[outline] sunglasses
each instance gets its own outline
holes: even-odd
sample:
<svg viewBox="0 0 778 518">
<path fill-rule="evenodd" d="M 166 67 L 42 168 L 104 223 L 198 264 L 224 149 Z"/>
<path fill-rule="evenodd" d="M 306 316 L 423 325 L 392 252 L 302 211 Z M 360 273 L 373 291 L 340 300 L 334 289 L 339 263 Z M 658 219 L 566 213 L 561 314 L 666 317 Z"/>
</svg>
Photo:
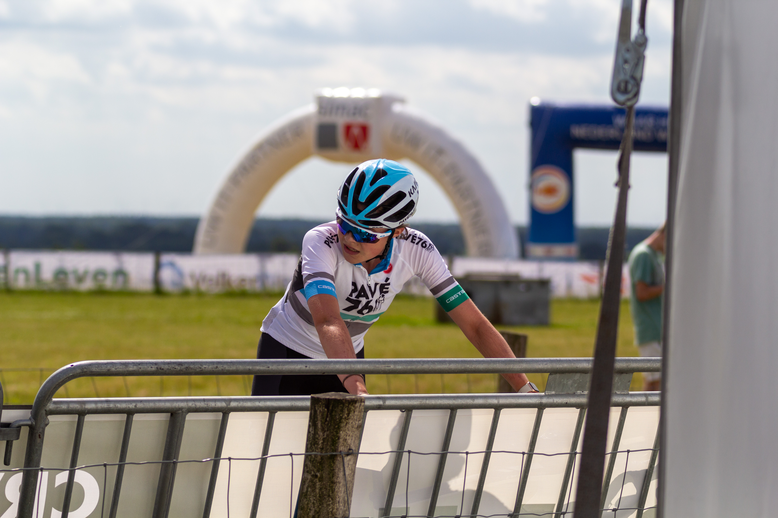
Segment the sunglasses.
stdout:
<svg viewBox="0 0 778 518">
<path fill-rule="evenodd" d="M 391 235 L 392 231 L 388 230 L 384 232 L 377 233 L 351 225 L 351 224 L 340 218 L 336 218 L 337 225 L 341 233 L 345 235 L 351 231 L 354 240 L 361 243 L 375 243 L 380 239 Z"/>
</svg>

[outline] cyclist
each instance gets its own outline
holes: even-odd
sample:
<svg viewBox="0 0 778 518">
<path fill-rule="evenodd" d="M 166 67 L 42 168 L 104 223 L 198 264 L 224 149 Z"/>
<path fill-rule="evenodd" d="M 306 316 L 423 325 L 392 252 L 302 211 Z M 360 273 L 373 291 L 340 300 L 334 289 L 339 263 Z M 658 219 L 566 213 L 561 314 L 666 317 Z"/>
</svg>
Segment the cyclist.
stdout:
<svg viewBox="0 0 778 518">
<path fill-rule="evenodd" d="M 336 220 L 312 228 L 303 238 L 301 258 L 284 296 L 270 311 L 263 321 L 257 355 L 259 359 L 364 358 L 364 337 L 371 325 L 377 321 L 410 278 L 418 276 L 482 355 L 493 358 L 514 358 L 505 340 L 477 308 L 450 273 L 442 257 L 431 241 L 422 233 L 407 227 L 406 223 L 416 211 L 419 199 L 418 184 L 409 169 L 392 160 L 377 159 L 364 162 L 349 173 L 337 194 Z M 360 395 L 368 394 L 363 374 L 344 375 L 270 375 L 254 376 L 252 395 L 303 395 L 337 391 Z M 513 388 L 520 392 L 537 391 L 536 387 L 521 373 L 503 374 Z"/>
</svg>

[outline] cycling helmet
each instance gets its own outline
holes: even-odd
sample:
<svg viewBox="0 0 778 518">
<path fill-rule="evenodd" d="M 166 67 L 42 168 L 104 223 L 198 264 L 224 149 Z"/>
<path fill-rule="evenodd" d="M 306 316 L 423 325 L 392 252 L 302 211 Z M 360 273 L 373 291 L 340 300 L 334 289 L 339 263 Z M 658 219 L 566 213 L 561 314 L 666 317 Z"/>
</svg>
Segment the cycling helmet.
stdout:
<svg viewBox="0 0 778 518">
<path fill-rule="evenodd" d="M 393 229 L 400 227 L 415 213 L 418 202 L 418 185 L 413 175 L 408 168 L 394 161 L 385 159 L 375 159 L 364 162 L 351 171 L 338 191 L 338 201 L 337 216 L 365 229 L 381 227 Z"/>
</svg>

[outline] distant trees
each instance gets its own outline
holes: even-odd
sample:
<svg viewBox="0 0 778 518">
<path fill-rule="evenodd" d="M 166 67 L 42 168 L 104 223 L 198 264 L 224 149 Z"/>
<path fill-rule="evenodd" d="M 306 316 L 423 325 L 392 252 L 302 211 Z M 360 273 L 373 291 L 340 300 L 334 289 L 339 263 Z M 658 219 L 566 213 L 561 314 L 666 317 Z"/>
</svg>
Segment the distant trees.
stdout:
<svg viewBox="0 0 778 518">
<path fill-rule="evenodd" d="M 51 216 L 39 217 L 0 216 L 0 248 L 11 249 L 43 249 L 190 252 L 192 248 L 199 217 L 137 217 L 129 216 L 57 217 Z M 303 235 L 311 228 L 323 221 L 279 219 L 256 219 L 250 233 L 247 245 L 247 252 L 299 252 Z M 459 224 L 418 223 L 410 225 L 426 234 L 434 243 L 443 255 L 465 255 L 465 243 Z M 608 228 L 578 228 L 580 258 L 587 260 L 604 260 L 607 246 Z M 640 228 L 630 228 L 627 237 L 627 249 L 631 248 L 651 233 L 652 229 Z M 527 228 L 520 225 L 517 229 L 521 243 L 526 243 Z"/>
</svg>

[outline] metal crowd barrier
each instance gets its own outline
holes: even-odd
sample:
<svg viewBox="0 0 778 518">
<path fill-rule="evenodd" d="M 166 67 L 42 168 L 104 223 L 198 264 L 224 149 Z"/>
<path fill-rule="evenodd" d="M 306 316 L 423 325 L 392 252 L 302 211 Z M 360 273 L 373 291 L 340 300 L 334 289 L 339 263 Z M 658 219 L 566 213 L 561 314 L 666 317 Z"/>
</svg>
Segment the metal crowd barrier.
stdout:
<svg viewBox="0 0 778 518">
<path fill-rule="evenodd" d="M 230 516 L 230 503 L 235 516 L 274 516 L 281 507 L 291 516 L 295 486 L 295 456 L 304 456 L 304 448 L 286 452 L 270 445 L 300 433 L 301 421 L 290 428 L 291 416 L 307 415 L 309 397 L 198 397 L 53 399 L 56 392 L 68 382 L 81 377 L 364 373 L 368 374 L 549 373 L 546 394 L 518 394 L 369 395 L 365 400 L 366 421 L 359 460 L 364 463 L 361 501 L 353 504 L 379 516 L 417 516 L 455 516 L 477 516 L 488 507 L 504 511 L 490 516 L 559 516 L 570 512 L 576 461 L 587 401 L 586 384 L 592 359 L 395 359 L 389 360 L 185 360 L 92 361 L 73 363 L 55 372 L 42 385 L 27 416 L 0 430 L 0 440 L 6 440 L 5 465 L 23 464 L 0 472 L 10 504 L 4 509 L 0 503 L 0 518 L 41 516 L 51 506 L 51 516 L 154 516 Z M 657 429 L 650 430 L 650 446 L 631 452 L 649 459 L 630 472 L 630 450 L 621 450 L 629 408 L 650 408 L 641 419 L 652 425 L 658 421 L 659 393 L 626 392 L 632 372 L 659 372 L 659 358 L 618 358 L 615 365 L 616 377 L 622 376 L 612 400 L 614 415 L 603 495 L 604 516 L 644 516 L 658 455 Z M 561 481 L 554 504 L 527 503 L 544 488 L 528 490 L 532 464 L 556 456 L 564 459 L 564 469 L 552 475 Z M 574 429 L 563 438 L 564 448 L 554 453 L 538 451 L 539 441 L 555 440 L 554 419 Z M 130 453 L 143 448 L 134 427 L 160 436 L 149 459 L 137 459 Z M 503 452 L 497 446 L 515 440 L 500 420 L 524 424 L 523 443 Z M 426 469 L 434 476 L 423 497 L 415 497 L 409 481 Z M 612 483 L 617 460 L 626 457 L 617 506 L 607 507 L 606 496 L 619 493 Z M 112 434 L 100 432 L 108 426 L 118 439 L 106 448 L 114 457 L 97 459 L 93 453 Z M 490 463 L 519 476 L 514 487 L 506 489 Z M 288 485 L 289 503 L 270 503 L 277 484 Z M 621 505 L 628 477 L 636 490 L 634 507 Z M 147 470 L 130 485 L 125 480 L 128 467 Z M 283 456 L 290 459 L 289 483 L 279 482 L 289 470 L 285 467 L 273 473 Z M 13 439 L 24 426 L 29 432 L 16 443 L 25 450 L 22 464 Z M 12 501 L 11 478 L 21 475 L 18 500 Z M 196 477 L 186 464 L 195 462 L 211 467 Z M 452 457 L 464 457 L 464 470 L 452 473 Z M 469 446 L 486 437 L 473 451 L 455 449 L 452 441 Z M 253 453 L 242 457 L 225 455 L 225 449 Z M 58 431 L 49 447 L 46 439 L 49 426 Z M 66 465 L 43 467 L 44 451 L 51 461 Z M 366 444 L 390 445 L 371 452 Z M 185 496 L 202 488 L 202 499 Z M 461 492 L 451 488 L 464 475 Z M 411 448 L 426 441 L 440 446 Z M 50 485 L 47 471 L 59 471 Z M 511 494 L 512 506 L 507 505 L 505 494 Z M 538 476 L 549 476 L 540 467 Z M 467 477 L 476 468 L 479 476 Z"/>
</svg>

